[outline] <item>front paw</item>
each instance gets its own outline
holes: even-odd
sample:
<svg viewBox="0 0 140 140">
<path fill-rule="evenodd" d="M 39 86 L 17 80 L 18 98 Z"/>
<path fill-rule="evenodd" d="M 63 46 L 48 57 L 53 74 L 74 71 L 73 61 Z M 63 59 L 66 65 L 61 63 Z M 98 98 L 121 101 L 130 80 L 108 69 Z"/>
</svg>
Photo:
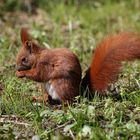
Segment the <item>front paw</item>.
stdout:
<svg viewBox="0 0 140 140">
<path fill-rule="evenodd" d="M 16 71 L 16 75 L 18 78 L 22 78 L 25 77 L 25 73 L 22 71 Z"/>
</svg>

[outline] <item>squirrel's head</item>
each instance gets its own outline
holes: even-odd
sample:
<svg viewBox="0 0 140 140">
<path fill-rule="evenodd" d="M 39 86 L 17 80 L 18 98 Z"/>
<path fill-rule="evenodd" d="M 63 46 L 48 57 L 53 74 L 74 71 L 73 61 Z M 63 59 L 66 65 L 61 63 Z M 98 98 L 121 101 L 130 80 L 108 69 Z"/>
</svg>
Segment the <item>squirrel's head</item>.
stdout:
<svg viewBox="0 0 140 140">
<path fill-rule="evenodd" d="M 21 42 L 22 40 L 22 46 L 17 55 L 16 60 L 16 70 L 19 71 L 27 70 L 31 69 L 34 64 L 35 64 L 37 56 L 36 58 L 36 56 L 39 50 L 39 48 L 35 43 L 31 41 L 28 33 L 26 28 L 22 28 L 20 32 Z"/>
</svg>

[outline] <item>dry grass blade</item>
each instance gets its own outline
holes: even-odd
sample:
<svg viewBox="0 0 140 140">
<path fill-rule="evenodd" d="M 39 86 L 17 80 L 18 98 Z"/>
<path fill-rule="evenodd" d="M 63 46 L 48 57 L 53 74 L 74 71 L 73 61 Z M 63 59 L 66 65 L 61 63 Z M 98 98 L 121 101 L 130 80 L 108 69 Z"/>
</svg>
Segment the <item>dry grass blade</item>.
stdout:
<svg viewBox="0 0 140 140">
<path fill-rule="evenodd" d="M 17 125 L 21 125 L 26 127 L 26 128 L 30 126 L 30 124 L 22 121 L 21 119 L 20 121 L 20 118 L 14 115 L 8 116 L 10 115 L 1 115 L 0 118 L 0 123 L 7 124 L 7 123 Z"/>
</svg>

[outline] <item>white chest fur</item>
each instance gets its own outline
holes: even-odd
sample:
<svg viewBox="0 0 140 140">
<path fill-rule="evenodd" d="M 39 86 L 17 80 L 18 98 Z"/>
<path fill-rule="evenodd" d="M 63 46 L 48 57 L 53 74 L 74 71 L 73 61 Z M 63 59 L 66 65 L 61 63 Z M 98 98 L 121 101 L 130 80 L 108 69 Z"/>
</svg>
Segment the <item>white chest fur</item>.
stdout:
<svg viewBox="0 0 140 140">
<path fill-rule="evenodd" d="M 52 99 L 57 100 L 59 100 L 60 99 L 53 86 L 51 83 L 51 81 L 48 81 L 45 85 L 45 87 L 48 93 L 52 98 Z"/>
</svg>

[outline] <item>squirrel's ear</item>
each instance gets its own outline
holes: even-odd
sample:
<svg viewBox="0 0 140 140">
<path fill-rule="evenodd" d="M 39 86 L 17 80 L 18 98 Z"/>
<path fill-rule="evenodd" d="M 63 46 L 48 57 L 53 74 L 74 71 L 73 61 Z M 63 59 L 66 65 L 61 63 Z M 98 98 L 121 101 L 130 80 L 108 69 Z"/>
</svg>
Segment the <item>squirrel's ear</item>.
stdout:
<svg viewBox="0 0 140 140">
<path fill-rule="evenodd" d="M 24 48 L 25 47 L 31 54 L 33 50 L 33 43 L 31 41 L 26 41 L 25 44 Z"/>
<path fill-rule="evenodd" d="M 29 34 L 28 33 L 27 28 L 21 28 L 20 35 L 22 43 L 24 43 L 28 40 L 30 40 Z"/>
<path fill-rule="evenodd" d="M 30 41 L 27 41 L 23 44 L 25 44 L 24 47 L 27 48 L 25 49 L 29 51 L 29 53 L 35 53 L 39 51 L 40 49 L 34 42 Z"/>
</svg>

